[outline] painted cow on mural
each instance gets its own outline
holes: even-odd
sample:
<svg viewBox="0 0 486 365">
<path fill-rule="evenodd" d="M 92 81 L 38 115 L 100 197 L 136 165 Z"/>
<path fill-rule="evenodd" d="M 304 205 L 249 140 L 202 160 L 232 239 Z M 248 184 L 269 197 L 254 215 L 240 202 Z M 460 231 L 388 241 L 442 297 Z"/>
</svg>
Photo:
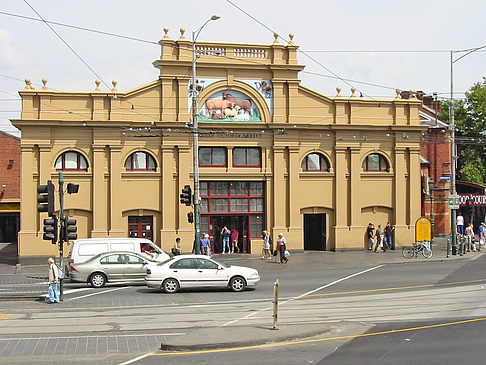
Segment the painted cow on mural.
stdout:
<svg viewBox="0 0 486 365">
<path fill-rule="evenodd" d="M 240 107 L 243 111 L 248 111 L 249 115 L 252 116 L 252 109 L 251 100 L 249 99 L 243 99 L 234 97 L 233 95 L 227 92 L 226 92 L 224 93 L 223 94 L 223 99 L 232 102 L 236 105 Z"/>
<path fill-rule="evenodd" d="M 206 107 L 206 116 L 209 116 L 208 117 L 212 115 L 213 109 L 216 110 L 220 110 L 222 113 L 224 109 L 228 108 L 232 109 L 235 105 L 235 103 L 229 100 L 219 99 L 207 99 L 205 103 Z"/>
</svg>

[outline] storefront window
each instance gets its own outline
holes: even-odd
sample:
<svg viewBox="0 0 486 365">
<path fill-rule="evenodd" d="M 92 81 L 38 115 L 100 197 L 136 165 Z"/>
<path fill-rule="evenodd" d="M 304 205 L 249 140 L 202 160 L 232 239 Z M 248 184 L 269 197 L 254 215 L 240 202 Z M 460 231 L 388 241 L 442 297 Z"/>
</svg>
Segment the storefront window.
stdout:
<svg viewBox="0 0 486 365">
<path fill-rule="evenodd" d="M 232 182 L 231 184 L 230 182 L 230 187 L 231 195 L 248 195 L 248 183 L 246 182 Z"/>
<path fill-rule="evenodd" d="M 211 199 L 210 202 L 210 210 L 213 212 L 228 212 L 228 199 L 217 198 L 215 199 Z"/>
<path fill-rule="evenodd" d="M 214 196 L 215 195 L 228 195 L 228 186 L 226 182 L 211 182 L 210 185 L 210 195 Z"/>
<path fill-rule="evenodd" d="M 236 212 L 243 212 L 248 211 L 248 199 L 244 199 L 238 198 L 240 199 L 231 199 L 231 211 Z"/>
<path fill-rule="evenodd" d="M 263 229 L 263 216 L 259 215 L 260 216 L 250 216 L 250 228 L 251 234 L 249 234 L 253 237 L 261 237 Z"/>
<path fill-rule="evenodd" d="M 250 211 L 254 212 L 257 211 L 263 211 L 263 199 L 261 198 L 251 198 L 250 201 Z"/>
<path fill-rule="evenodd" d="M 250 195 L 263 195 L 263 183 L 261 182 L 251 182 L 250 185 Z"/>
</svg>

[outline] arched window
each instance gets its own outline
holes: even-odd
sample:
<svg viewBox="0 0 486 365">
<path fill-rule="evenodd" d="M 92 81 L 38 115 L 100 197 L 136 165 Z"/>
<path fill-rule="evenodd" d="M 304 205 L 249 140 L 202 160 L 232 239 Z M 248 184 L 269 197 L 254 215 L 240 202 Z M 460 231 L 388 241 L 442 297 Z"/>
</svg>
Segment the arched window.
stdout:
<svg viewBox="0 0 486 365">
<path fill-rule="evenodd" d="M 149 153 L 139 151 L 132 154 L 128 157 L 125 163 L 125 167 L 127 171 L 145 170 L 149 170 L 156 171 L 156 164 L 154 159 Z"/>
<path fill-rule="evenodd" d="M 372 153 L 367 156 L 363 162 L 362 167 L 363 171 L 374 172 L 385 172 L 389 171 L 389 167 L 387 161 L 383 155 L 376 153 Z"/>
<path fill-rule="evenodd" d="M 87 171 L 88 165 L 86 160 L 83 155 L 78 152 L 74 151 L 65 152 L 58 157 L 55 163 L 56 170 L 64 171 L 68 170 L 68 171 L 72 170 L 79 171 Z"/>
<path fill-rule="evenodd" d="M 303 159 L 301 167 L 303 171 L 329 171 L 329 164 L 327 160 L 322 154 L 318 153 L 313 153 L 309 154 Z"/>
</svg>

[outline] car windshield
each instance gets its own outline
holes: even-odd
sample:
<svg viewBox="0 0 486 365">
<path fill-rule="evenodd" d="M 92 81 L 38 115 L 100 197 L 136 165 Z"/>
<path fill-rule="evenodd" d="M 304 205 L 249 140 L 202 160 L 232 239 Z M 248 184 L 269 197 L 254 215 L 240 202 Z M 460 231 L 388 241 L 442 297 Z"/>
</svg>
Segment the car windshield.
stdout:
<svg viewBox="0 0 486 365">
<path fill-rule="evenodd" d="M 224 266 L 222 267 L 227 268 L 231 267 L 231 265 L 226 263 L 222 263 L 214 260 L 211 260 L 221 266 Z"/>
<path fill-rule="evenodd" d="M 157 266 L 161 266 L 164 265 L 169 262 L 174 260 L 174 257 L 170 257 L 172 258 L 166 259 L 166 260 L 161 262 L 157 264 Z"/>
</svg>

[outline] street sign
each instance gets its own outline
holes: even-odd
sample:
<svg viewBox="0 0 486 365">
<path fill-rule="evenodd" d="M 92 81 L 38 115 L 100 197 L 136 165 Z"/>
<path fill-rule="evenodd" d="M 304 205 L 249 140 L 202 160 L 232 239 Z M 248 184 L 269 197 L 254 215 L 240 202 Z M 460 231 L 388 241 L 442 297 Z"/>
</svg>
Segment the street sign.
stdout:
<svg viewBox="0 0 486 365">
<path fill-rule="evenodd" d="M 459 209 L 460 204 L 460 200 L 458 195 L 450 195 L 449 198 L 449 208 L 452 209 Z"/>
<path fill-rule="evenodd" d="M 432 234 L 431 233 L 431 224 L 430 220 L 426 217 L 421 217 L 416 221 L 415 228 L 416 238 L 416 242 L 429 241 L 431 241 Z"/>
<path fill-rule="evenodd" d="M 439 180 L 443 181 L 446 180 L 451 180 L 451 176 L 441 176 L 440 175 Z"/>
</svg>

